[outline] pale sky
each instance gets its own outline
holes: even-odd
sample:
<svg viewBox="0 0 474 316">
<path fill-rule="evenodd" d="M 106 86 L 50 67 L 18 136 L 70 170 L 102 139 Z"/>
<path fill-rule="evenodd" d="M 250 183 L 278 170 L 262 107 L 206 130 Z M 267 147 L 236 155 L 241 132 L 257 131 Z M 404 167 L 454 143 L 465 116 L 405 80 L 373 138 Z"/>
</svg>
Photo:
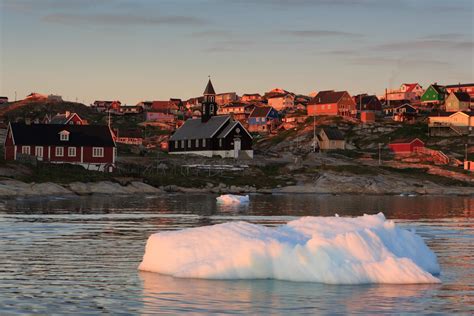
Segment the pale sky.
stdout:
<svg viewBox="0 0 474 316">
<path fill-rule="evenodd" d="M 216 92 L 261 93 L 277 87 L 303 94 L 326 89 L 347 90 L 352 94 L 364 92 L 381 94 L 386 87 L 397 88 L 402 82 L 418 82 L 426 88 L 430 83 L 451 84 L 462 82 L 474 82 L 474 0 L 406 0 L 394 1 L 372 0 L 110 0 L 0 0 L 0 94 L 13 99 L 16 91 L 20 100 L 31 92 L 59 94 L 68 100 L 90 103 L 97 99 L 119 100 L 129 105 L 144 100 L 168 100 L 171 96 L 184 99 L 201 95 L 207 81 L 207 76 L 211 74 Z"/>
</svg>

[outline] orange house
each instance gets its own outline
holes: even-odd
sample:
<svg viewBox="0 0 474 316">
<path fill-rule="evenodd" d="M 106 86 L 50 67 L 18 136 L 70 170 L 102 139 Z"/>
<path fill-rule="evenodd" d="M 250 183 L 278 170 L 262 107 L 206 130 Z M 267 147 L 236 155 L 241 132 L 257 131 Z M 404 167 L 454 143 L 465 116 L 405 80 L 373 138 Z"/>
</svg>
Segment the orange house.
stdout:
<svg viewBox="0 0 474 316">
<path fill-rule="evenodd" d="M 342 116 L 355 116 L 357 112 L 356 107 L 356 103 L 347 91 L 334 91 L 322 91 L 317 94 L 308 104 L 307 109 L 308 116 L 332 115 L 333 116 L 339 115 Z"/>
</svg>

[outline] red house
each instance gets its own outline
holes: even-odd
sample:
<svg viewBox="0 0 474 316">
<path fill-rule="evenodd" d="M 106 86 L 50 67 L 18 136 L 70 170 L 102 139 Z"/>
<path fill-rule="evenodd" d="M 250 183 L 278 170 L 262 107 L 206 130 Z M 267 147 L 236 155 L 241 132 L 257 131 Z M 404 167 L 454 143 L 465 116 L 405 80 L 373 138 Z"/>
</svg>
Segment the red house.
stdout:
<svg viewBox="0 0 474 316">
<path fill-rule="evenodd" d="M 308 104 L 307 109 L 308 116 L 331 115 L 336 116 L 336 115 L 345 116 L 355 116 L 357 112 L 356 108 L 356 104 L 352 98 L 347 91 L 329 91 L 322 91 L 317 94 Z"/>
<path fill-rule="evenodd" d="M 413 138 L 415 139 L 400 139 L 392 141 L 389 145 L 389 148 L 396 154 L 406 154 L 414 152 L 416 147 L 423 147 L 425 146 L 424 142 L 417 138 Z"/>
<path fill-rule="evenodd" d="M 93 170 L 110 172 L 115 168 L 116 154 L 116 145 L 114 141 L 112 133 L 108 126 L 90 125 L 80 125 L 38 124 L 28 125 L 21 123 L 10 123 L 8 127 L 5 142 L 5 160 L 18 160 L 24 157 L 34 157 L 38 160 L 43 161 L 48 161 L 54 163 L 65 163 L 78 164 L 89 170 Z"/>
<path fill-rule="evenodd" d="M 45 124 L 56 124 L 83 125 L 87 125 L 87 121 L 81 118 L 77 113 L 67 111 L 63 114 L 59 113 L 52 117 L 51 118 L 47 117 L 43 120 Z"/>
</svg>

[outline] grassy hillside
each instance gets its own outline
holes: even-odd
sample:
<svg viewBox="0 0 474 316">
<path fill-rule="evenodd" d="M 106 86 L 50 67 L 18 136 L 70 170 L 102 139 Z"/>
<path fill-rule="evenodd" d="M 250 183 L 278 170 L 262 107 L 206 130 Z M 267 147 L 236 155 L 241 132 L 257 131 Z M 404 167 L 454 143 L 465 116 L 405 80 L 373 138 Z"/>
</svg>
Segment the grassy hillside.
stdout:
<svg viewBox="0 0 474 316">
<path fill-rule="evenodd" d="M 42 120 L 46 114 L 53 115 L 67 111 L 79 113 L 78 114 L 83 118 L 87 120 L 92 124 L 102 124 L 106 123 L 106 117 L 102 114 L 96 112 L 92 109 L 84 104 L 72 102 L 62 102 L 40 101 L 33 101 L 29 102 L 25 101 L 19 101 L 17 102 L 9 103 L 8 105 L 3 107 L 0 111 L 0 115 L 4 117 L 8 121 L 24 120 L 26 117 L 32 120 L 37 119 Z"/>
</svg>

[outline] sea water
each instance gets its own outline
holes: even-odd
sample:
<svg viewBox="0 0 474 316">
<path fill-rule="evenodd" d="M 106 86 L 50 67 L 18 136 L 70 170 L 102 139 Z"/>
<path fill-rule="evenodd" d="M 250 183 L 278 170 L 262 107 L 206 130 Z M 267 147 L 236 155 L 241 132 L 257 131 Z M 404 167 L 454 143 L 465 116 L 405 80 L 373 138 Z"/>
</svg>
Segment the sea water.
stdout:
<svg viewBox="0 0 474 316">
<path fill-rule="evenodd" d="M 108 313 L 147 314 L 162 312 L 171 314 L 192 313 L 327 314 L 340 313 L 436 313 L 449 314 L 457 312 L 468 314 L 474 312 L 474 238 L 472 216 L 474 212 L 474 197 L 435 197 L 296 195 L 252 195 L 248 205 L 218 205 L 213 195 L 176 195 L 132 197 L 76 197 L 65 200 L 44 198 L 3 200 L 0 209 L 0 314 L 7 315 L 16 313 L 35 314 L 73 313 L 84 314 Z M 215 280 L 180 278 L 136 270 L 143 257 L 147 240 L 152 233 L 241 221 L 273 228 L 306 216 L 357 216 L 381 212 L 402 229 L 416 232 L 436 255 L 441 273 L 436 276 L 442 282 L 437 284 L 392 285 L 386 284 L 331 285 L 314 282 L 294 282 L 270 279 L 256 280 Z"/>
</svg>

